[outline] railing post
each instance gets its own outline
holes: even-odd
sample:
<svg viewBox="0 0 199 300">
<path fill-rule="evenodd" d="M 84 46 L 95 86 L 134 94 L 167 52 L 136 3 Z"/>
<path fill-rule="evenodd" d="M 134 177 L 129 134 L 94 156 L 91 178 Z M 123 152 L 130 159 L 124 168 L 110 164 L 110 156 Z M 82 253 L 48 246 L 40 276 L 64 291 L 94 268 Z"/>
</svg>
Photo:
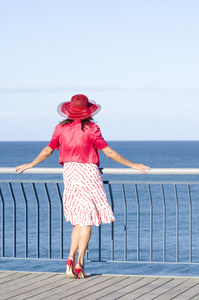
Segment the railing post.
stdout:
<svg viewBox="0 0 199 300">
<path fill-rule="evenodd" d="M 25 256 L 27 259 L 28 255 L 28 204 L 26 194 L 24 188 L 23 183 L 20 183 L 21 188 L 24 201 L 25 205 Z"/>
<path fill-rule="evenodd" d="M 126 197 L 125 193 L 124 184 L 122 184 L 123 199 L 124 203 L 124 261 L 127 261 L 127 212 Z"/>
<path fill-rule="evenodd" d="M 192 262 L 192 204 L 191 197 L 190 186 L 188 183 L 187 187 L 188 189 L 189 205 L 189 262 Z"/>
<path fill-rule="evenodd" d="M 56 185 L 57 190 L 60 203 L 60 258 L 63 259 L 63 202 L 60 190 L 59 185 L 57 182 Z"/>
<path fill-rule="evenodd" d="M 44 183 L 44 186 L 48 202 L 48 242 L 49 240 L 48 250 L 49 252 L 48 257 L 51 258 L 51 201 L 47 185 L 48 184 Z"/>
<path fill-rule="evenodd" d="M 13 257 L 16 257 L 16 202 L 12 187 L 12 185 L 10 182 L 8 183 L 12 199 L 13 203 Z"/>
<path fill-rule="evenodd" d="M 101 225 L 99 225 L 99 262 L 101 262 Z"/>
<path fill-rule="evenodd" d="M 1 240 L 2 244 L 1 251 L 2 253 L 2 257 L 4 257 L 5 253 L 5 217 L 4 219 L 5 214 L 4 201 L 3 195 L 0 187 L 0 191 L 1 207 L 1 225 L 2 237 L 1 235 L 2 241 Z"/>
<path fill-rule="evenodd" d="M 176 262 L 179 262 L 179 212 L 178 197 L 176 184 L 174 184 L 175 197 L 176 201 Z"/>
<path fill-rule="evenodd" d="M 114 222 L 112 222 L 111 225 L 112 229 L 111 236 L 111 259 L 113 262 L 114 258 Z M 110 196 L 111 202 L 113 212 L 114 214 L 114 206 L 113 197 L 111 185 L 108 183 Z"/>
<path fill-rule="evenodd" d="M 163 262 L 166 262 L 166 205 L 165 201 L 164 188 L 162 183 L 161 186 L 162 195 L 163 205 Z"/>
<path fill-rule="evenodd" d="M 151 189 L 149 183 L 148 186 L 148 192 L 149 196 L 150 208 L 150 262 L 152 262 L 153 258 L 152 252 L 153 250 L 153 206 L 152 202 Z"/>
<path fill-rule="evenodd" d="M 37 228 L 37 254 L 36 252 L 37 258 L 40 258 L 40 229 L 39 214 L 40 213 L 39 206 L 39 201 L 35 185 L 35 183 L 32 183 L 33 190 L 36 202 L 36 222 L 37 226 L 36 224 Z"/>
<path fill-rule="evenodd" d="M 141 260 L 140 259 L 140 212 L 139 199 L 137 187 L 137 184 L 135 184 L 134 187 L 135 187 L 135 191 L 137 206 L 137 261 Z"/>
</svg>

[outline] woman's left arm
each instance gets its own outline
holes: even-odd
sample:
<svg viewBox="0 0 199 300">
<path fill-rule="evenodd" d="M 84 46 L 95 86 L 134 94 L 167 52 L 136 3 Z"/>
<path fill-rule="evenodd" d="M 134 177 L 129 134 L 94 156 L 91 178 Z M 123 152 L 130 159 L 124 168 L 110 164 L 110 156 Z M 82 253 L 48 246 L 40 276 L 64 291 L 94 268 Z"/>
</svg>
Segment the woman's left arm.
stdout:
<svg viewBox="0 0 199 300">
<path fill-rule="evenodd" d="M 119 163 L 132 168 L 133 169 L 139 170 L 141 173 L 145 174 L 147 173 L 145 172 L 150 170 L 150 167 L 147 166 L 142 164 L 137 164 L 130 161 L 125 158 L 115 151 L 116 150 L 111 149 L 109 146 L 103 149 L 102 150 L 106 156 L 115 161 Z"/>
<path fill-rule="evenodd" d="M 54 151 L 54 149 L 53 149 L 48 146 L 44 148 L 40 153 L 33 161 L 33 162 L 26 164 L 21 165 L 16 167 L 16 171 L 17 173 L 21 173 L 27 169 L 32 168 L 36 165 L 48 158 Z"/>
</svg>

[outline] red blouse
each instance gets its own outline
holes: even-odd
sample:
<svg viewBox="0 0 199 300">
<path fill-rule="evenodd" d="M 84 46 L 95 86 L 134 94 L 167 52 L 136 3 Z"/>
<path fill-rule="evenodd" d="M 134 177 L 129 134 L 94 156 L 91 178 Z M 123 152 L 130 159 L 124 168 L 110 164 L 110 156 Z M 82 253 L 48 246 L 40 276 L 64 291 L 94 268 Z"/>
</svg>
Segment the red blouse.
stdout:
<svg viewBox="0 0 199 300">
<path fill-rule="evenodd" d="M 71 123 L 64 125 L 64 126 L 60 124 L 56 126 L 50 142 L 48 146 L 56 151 L 60 148 L 59 158 L 59 162 L 62 166 L 66 162 L 92 163 L 99 166 L 99 150 L 106 148 L 108 145 L 102 136 L 100 129 L 97 125 L 93 123 L 89 123 L 89 125 L 86 125 L 84 130 L 81 129 L 81 120 L 77 119 Z"/>
</svg>

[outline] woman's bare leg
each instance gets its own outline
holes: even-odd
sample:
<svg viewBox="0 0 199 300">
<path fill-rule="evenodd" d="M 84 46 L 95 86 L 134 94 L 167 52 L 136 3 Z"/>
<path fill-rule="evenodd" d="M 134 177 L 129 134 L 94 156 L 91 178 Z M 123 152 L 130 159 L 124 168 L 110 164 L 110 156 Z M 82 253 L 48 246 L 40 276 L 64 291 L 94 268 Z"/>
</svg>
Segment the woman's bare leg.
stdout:
<svg viewBox="0 0 199 300">
<path fill-rule="evenodd" d="M 75 263 L 75 257 L 77 250 L 79 247 L 79 237 L 80 229 L 80 225 L 75 225 L 72 231 L 71 236 L 71 243 L 70 252 L 69 256 L 73 256 L 73 260 Z"/>
<path fill-rule="evenodd" d="M 79 246 L 78 255 L 78 259 L 77 261 L 82 265 L 83 265 L 85 252 L 87 248 L 87 246 L 91 236 L 91 226 L 81 226 L 79 230 Z"/>
</svg>

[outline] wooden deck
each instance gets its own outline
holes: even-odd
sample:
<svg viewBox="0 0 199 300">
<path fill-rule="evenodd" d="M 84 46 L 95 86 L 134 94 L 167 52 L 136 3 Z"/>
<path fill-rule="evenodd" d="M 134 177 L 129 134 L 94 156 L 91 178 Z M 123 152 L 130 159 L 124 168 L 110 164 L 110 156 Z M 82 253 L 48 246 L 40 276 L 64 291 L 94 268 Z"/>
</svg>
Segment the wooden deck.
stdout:
<svg viewBox="0 0 199 300">
<path fill-rule="evenodd" d="M 176 299 L 180 300 L 191 299 L 199 299 L 199 277 L 166 277 L 144 276 L 103 275 L 89 275 L 88 278 L 80 280 L 66 278 L 64 274 L 52 273 L 37 273 L 9 271 L 0 271 L 0 300 L 13 299 L 13 300 L 32 299 L 40 300 L 41 299 L 55 300 L 62 299 L 72 300 L 81 299 L 90 300 L 101 299 L 105 300 L 122 299 L 138 299 L 143 300 L 158 299 L 165 300 Z"/>
</svg>

